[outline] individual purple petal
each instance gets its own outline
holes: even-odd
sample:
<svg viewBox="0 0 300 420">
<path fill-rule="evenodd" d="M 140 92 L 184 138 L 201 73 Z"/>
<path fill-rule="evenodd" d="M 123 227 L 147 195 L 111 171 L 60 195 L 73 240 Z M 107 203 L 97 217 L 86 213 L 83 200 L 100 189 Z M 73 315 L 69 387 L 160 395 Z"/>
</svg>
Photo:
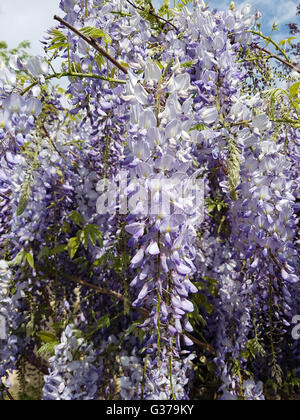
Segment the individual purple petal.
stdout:
<svg viewBox="0 0 300 420">
<path fill-rule="evenodd" d="M 145 252 L 144 248 L 142 247 L 135 255 L 131 261 L 131 264 L 137 266 L 141 265 L 142 262 L 144 258 Z"/>
<path fill-rule="evenodd" d="M 156 241 L 151 241 L 151 242 L 147 249 L 147 253 L 148 253 L 153 256 L 160 254 L 160 250 Z"/>
</svg>

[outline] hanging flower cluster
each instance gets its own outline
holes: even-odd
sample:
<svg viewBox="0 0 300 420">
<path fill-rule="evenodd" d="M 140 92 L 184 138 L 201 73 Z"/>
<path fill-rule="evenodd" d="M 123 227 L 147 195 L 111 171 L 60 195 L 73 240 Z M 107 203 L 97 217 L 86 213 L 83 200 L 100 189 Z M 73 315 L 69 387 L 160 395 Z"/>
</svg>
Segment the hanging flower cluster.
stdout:
<svg viewBox="0 0 300 420">
<path fill-rule="evenodd" d="M 160 400 L 199 398 L 198 385 L 213 375 L 215 394 L 220 399 L 264 400 L 271 384 L 275 390 L 283 389 L 285 376 L 299 384 L 299 344 L 292 339 L 293 318 L 299 311 L 299 150 L 299 82 L 290 82 L 289 90 L 278 88 L 263 90 L 253 82 L 254 64 L 275 56 L 262 57 L 259 48 L 260 32 L 254 30 L 260 13 L 251 14 L 249 6 L 236 10 L 232 4 L 227 11 L 212 10 L 202 1 L 180 2 L 172 9 L 165 5 L 157 12 L 148 0 L 140 3 L 123 0 L 60 0 L 63 17 L 54 16 L 59 25 L 49 30 L 44 40 L 45 57 L 33 57 L 22 61 L 14 55 L 0 71 L 0 372 L 2 397 L 6 397 L 9 373 L 28 362 L 44 375 L 43 400 L 156 399 Z M 50 84 L 55 78 L 68 80 L 66 89 Z M 55 72 L 52 61 L 61 58 L 61 71 Z"/>
</svg>

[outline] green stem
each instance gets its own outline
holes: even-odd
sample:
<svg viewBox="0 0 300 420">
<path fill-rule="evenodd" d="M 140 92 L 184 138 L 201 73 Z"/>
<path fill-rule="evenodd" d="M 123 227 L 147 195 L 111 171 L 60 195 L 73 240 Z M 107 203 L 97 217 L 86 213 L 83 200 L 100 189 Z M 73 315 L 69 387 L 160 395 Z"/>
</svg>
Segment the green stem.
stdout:
<svg viewBox="0 0 300 420">
<path fill-rule="evenodd" d="M 161 350 L 161 296 L 160 291 L 158 286 L 157 288 L 158 306 L 157 310 L 158 310 L 158 326 L 157 338 L 158 352 L 158 356 L 160 356 Z M 158 258 L 158 279 L 160 279 L 161 275 L 161 256 L 159 253 Z M 159 249 L 161 248 L 160 239 L 160 230 L 158 233 L 158 245 Z"/>
<path fill-rule="evenodd" d="M 169 363 L 170 379 L 170 383 L 172 395 L 172 399 L 175 400 L 176 400 L 176 396 L 174 390 L 173 383 L 172 366 L 172 355 L 170 355 L 169 358 Z"/>
<path fill-rule="evenodd" d="M 104 158 L 105 159 L 104 166 L 104 181 L 106 181 L 107 177 L 108 164 L 110 148 L 110 138 L 108 134 L 106 136 L 106 142 Z"/>
<path fill-rule="evenodd" d="M 277 43 L 270 37 L 268 37 L 257 31 L 251 30 L 249 31 L 247 31 L 259 36 L 269 43 L 271 43 L 276 49 L 277 50 L 284 56 L 286 60 L 289 64 L 291 63 L 289 58 L 283 49 L 281 49 Z"/>
<path fill-rule="evenodd" d="M 238 361 L 238 368 L 237 373 L 239 378 L 240 386 L 240 393 L 242 398 L 244 399 L 245 397 L 243 389 L 243 381 L 241 373 L 240 363 Z"/>
<path fill-rule="evenodd" d="M 291 119 L 271 119 L 270 121 L 279 123 L 283 123 L 294 124 L 299 125 L 300 123 L 300 121 L 298 121 Z"/>
<path fill-rule="evenodd" d="M 273 336 L 274 331 L 273 330 L 273 286 L 271 277 L 270 276 L 269 285 L 269 313 L 270 341 L 271 346 L 272 358 L 273 365 L 276 365 L 276 357 L 274 345 Z"/>
<path fill-rule="evenodd" d="M 146 375 L 147 365 L 149 357 L 149 354 L 147 354 L 145 358 L 143 373 L 143 376 L 141 390 L 141 400 L 145 399 L 144 398 L 145 387 L 146 381 Z"/>
</svg>

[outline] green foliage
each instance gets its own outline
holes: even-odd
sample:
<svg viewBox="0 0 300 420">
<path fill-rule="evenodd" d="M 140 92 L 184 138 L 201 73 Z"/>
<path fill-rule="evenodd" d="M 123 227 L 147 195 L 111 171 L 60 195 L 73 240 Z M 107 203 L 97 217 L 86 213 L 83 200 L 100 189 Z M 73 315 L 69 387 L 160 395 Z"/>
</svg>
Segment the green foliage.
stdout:
<svg viewBox="0 0 300 420">
<path fill-rule="evenodd" d="M 140 326 L 142 322 L 140 321 L 136 321 L 132 323 L 129 328 L 125 331 L 124 336 L 125 337 L 130 335 L 133 334 L 142 342 L 143 339 L 145 335 L 145 331 L 138 327 Z M 145 349 L 142 349 L 141 352 L 142 354 Z"/>
<path fill-rule="evenodd" d="M 257 337 L 254 338 L 247 341 L 247 350 L 244 351 L 242 355 L 243 355 L 243 357 L 247 359 L 248 358 L 251 356 L 254 358 L 258 357 L 259 356 L 264 357 L 266 353 L 266 352 L 263 347 L 259 341 Z"/>
<path fill-rule="evenodd" d="M 207 314 L 212 315 L 213 311 L 213 306 L 209 300 L 208 296 L 217 296 L 218 292 L 218 284 L 217 280 L 207 277 L 203 277 L 204 281 L 193 283 L 198 288 L 199 292 L 194 295 L 193 299 L 194 307 L 194 312 L 187 315 L 195 331 L 202 335 L 199 327 L 205 327 L 207 324 L 203 315 L 203 311 Z"/>
<path fill-rule="evenodd" d="M 271 117 L 274 118 L 277 110 L 277 106 L 281 106 L 280 107 L 283 113 L 283 118 L 287 118 L 287 122 L 291 121 L 289 117 L 292 109 L 295 111 L 299 118 L 298 110 L 300 102 L 299 95 L 299 87 L 300 83 L 296 81 L 296 83 L 292 85 L 288 91 L 284 89 L 280 88 L 268 89 L 263 92 L 264 96 L 269 99 Z M 288 99 L 290 106 L 284 108 L 282 102 L 282 96 Z"/>
<path fill-rule="evenodd" d="M 28 264 L 29 264 L 32 269 L 34 269 L 34 258 L 32 254 L 30 253 L 26 253 L 26 260 Z"/>
<path fill-rule="evenodd" d="M 84 223 L 83 219 L 80 213 L 76 211 L 74 211 L 69 215 L 69 219 L 75 224 L 81 228 Z"/>
<path fill-rule="evenodd" d="M 53 38 L 52 37 L 52 42 L 51 46 L 47 49 L 48 51 L 52 50 L 56 50 L 60 48 L 68 48 L 69 45 L 67 37 L 60 31 L 56 29 L 52 29 L 51 34 Z"/>
<path fill-rule="evenodd" d="M 206 201 L 208 208 L 209 213 L 212 213 L 216 211 L 220 213 L 223 209 L 227 209 L 229 205 L 223 200 L 219 197 L 218 197 L 215 199 L 210 198 L 206 200 Z"/>
<path fill-rule="evenodd" d="M 103 54 L 102 56 L 99 52 L 96 56 L 96 62 L 100 70 L 101 70 L 104 65 L 105 67 L 105 62 L 103 56 Z"/>
<path fill-rule="evenodd" d="M 52 341 L 56 341 L 56 336 L 48 331 L 39 331 L 37 335 L 43 343 L 44 343 L 48 344 L 54 342 Z"/>
<path fill-rule="evenodd" d="M 297 104 L 298 102 L 298 108 L 299 106 L 300 87 L 300 81 L 299 81 L 295 83 L 289 88 L 289 94 L 291 98 L 296 98 L 298 99 Z"/>
<path fill-rule="evenodd" d="M 11 56 L 17 55 L 20 59 L 22 62 L 30 57 L 28 50 L 30 46 L 31 45 L 29 41 L 23 41 L 19 43 L 17 47 L 12 49 L 9 49 L 7 43 L 3 41 L 0 41 L 0 62 L 3 61 L 7 66 L 9 63 L 9 59 L 10 61 Z"/>
<path fill-rule="evenodd" d="M 77 252 L 80 245 L 80 239 L 78 237 L 74 237 L 69 240 L 67 247 L 68 252 L 71 259 L 72 260 Z"/>
<path fill-rule="evenodd" d="M 167 14 L 168 16 L 170 12 L 170 0 L 163 0 L 162 4 L 159 10 L 159 13 L 163 16 Z"/>
<path fill-rule="evenodd" d="M 34 263 L 34 258 L 32 254 L 28 252 L 24 251 L 22 251 L 18 253 L 13 262 L 12 265 L 21 266 L 27 263 L 33 270 L 35 266 Z"/>
<path fill-rule="evenodd" d="M 52 333 L 48 331 L 40 331 L 37 333 L 37 337 L 41 340 L 42 344 L 40 348 L 37 351 L 38 356 L 43 357 L 41 358 L 47 359 L 53 355 L 54 355 L 55 350 L 55 346 L 59 344 L 59 342 L 55 334 Z"/>
<path fill-rule="evenodd" d="M 177 3 L 176 7 L 180 10 L 184 7 L 187 7 L 192 4 L 193 0 L 181 0 Z"/>
<path fill-rule="evenodd" d="M 46 343 L 41 346 L 37 351 L 37 354 L 41 357 L 45 359 L 47 359 L 54 355 L 55 353 L 55 347 L 60 343 L 57 341 L 51 341 L 53 342 Z"/>
<path fill-rule="evenodd" d="M 96 39 L 101 37 L 106 44 L 110 44 L 112 41 L 111 37 L 103 31 L 101 29 L 94 27 L 88 26 L 83 28 L 82 27 L 81 32 L 85 35 Z"/>
<path fill-rule="evenodd" d="M 18 217 L 22 216 L 26 209 L 29 201 L 29 198 L 31 190 L 30 186 L 30 182 L 26 181 L 23 185 L 21 189 L 21 194 L 19 200 L 17 211 L 17 215 Z"/>
<path fill-rule="evenodd" d="M 291 44 L 291 41 L 297 39 L 296 37 L 289 37 L 289 38 L 281 40 L 278 44 L 280 46 L 286 47 L 287 45 L 291 46 L 292 42 Z"/>
<path fill-rule="evenodd" d="M 76 254 L 81 244 L 82 244 L 86 251 L 88 247 L 89 241 L 91 241 L 92 245 L 95 246 L 97 245 L 102 246 L 103 243 L 102 238 L 102 234 L 97 225 L 91 224 L 87 224 L 82 229 L 77 232 L 77 236 L 70 239 L 67 246 L 68 251 L 71 259 L 73 259 Z M 78 223 L 78 219 L 76 218 L 76 219 Z"/>
<path fill-rule="evenodd" d="M 189 132 L 194 131 L 192 130 L 202 131 L 206 129 L 206 126 L 203 124 L 199 123 L 197 124 L 190 129 Z"/>
</svg>

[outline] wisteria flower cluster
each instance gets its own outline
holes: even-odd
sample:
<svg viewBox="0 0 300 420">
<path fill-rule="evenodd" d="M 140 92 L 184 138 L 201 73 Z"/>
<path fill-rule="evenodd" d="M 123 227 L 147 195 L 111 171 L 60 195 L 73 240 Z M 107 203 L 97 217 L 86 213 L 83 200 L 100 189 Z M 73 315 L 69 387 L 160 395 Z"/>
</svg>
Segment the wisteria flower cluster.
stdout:
<svg viewBox="0 0 300 420">
<path fill-rule="evenodd" d="M 43 40 L 46 56 L 22 58 L 13 55 L 0 69 L 0 358 L 1 398 L 11 398 L 9 377 L 17 370 L 25 394 L 30 397 L 24 376 L 24 362 L 43 375 L 43 383 L 38 391 L 44 400 L 182 400 L 203 398 L 203 388 L 214 399 L 237 400 L 260 400 L 277 397 L 287 390 L 295 393 L 300 385 L 300 344 L 292 336 L 293 320 L 300 310 L 299 268 L 299 158 L 300 154 L 299 91 L 299 69 L 280 46 L 259 31 L 260 12 L 253 13 L 247 5 L 237 10 L 232 2 L 227 11 L 212 10 L 202 1 L 180 0 L 173 8 L 166 2 L 156 11 L 150 0 L 60 0 L 61 16 L 54 17 L 58 24 L 49 30 Z M 285 82 L 286 87 L 278 86 L 269 60 L 278 58 L 293 71 Z M 261 39 L 276 46 L 276 54 L 260 46 Z M 54 84 L 55 79 L 68 81 L 66 89 Z M 60 63 L 60 71 L 52 64 L 57 58 Z"/>
</svg>

